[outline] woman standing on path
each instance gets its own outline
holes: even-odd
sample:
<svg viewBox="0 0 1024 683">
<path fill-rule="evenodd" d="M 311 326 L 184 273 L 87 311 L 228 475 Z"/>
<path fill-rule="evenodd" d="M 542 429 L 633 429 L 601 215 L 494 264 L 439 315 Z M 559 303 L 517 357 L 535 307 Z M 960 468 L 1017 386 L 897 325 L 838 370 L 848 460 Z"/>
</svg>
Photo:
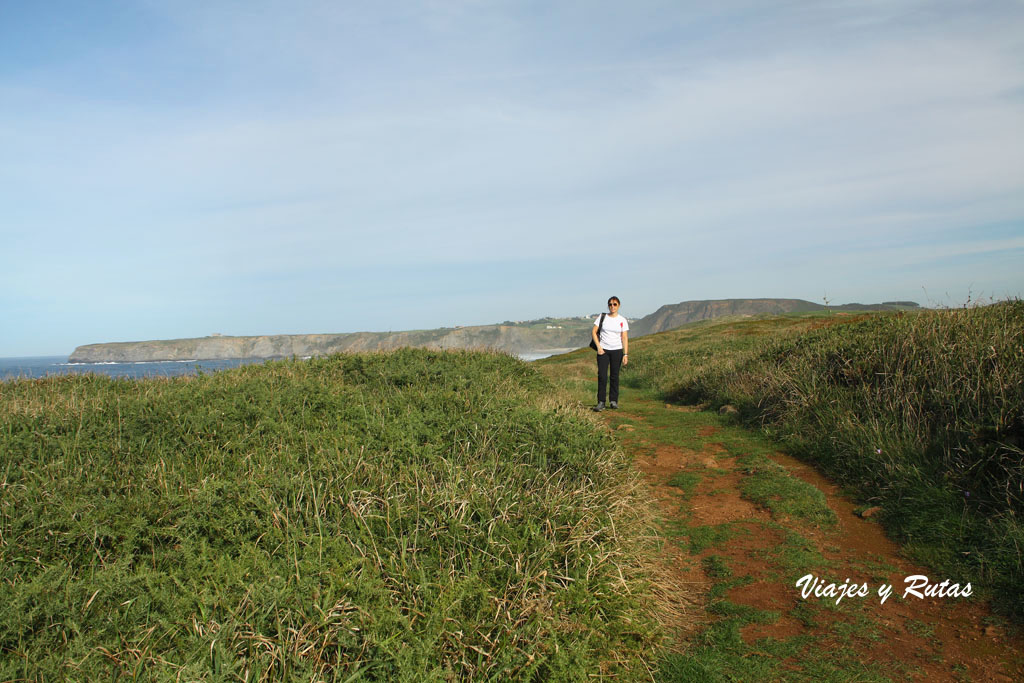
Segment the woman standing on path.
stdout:
<svg viewBox="0 0 1024 683">
<path fill-rule="evenodd" d="M 608 299 L 609 313 L 600 315 L 595 321 L 591 336 L 597 348 L 598 381 L 597 404 L 593 410 L 599 412 L 605 410 L 606 382 L 610 371 L 609 409 L 618 409 L 619 379 L 620 366 L 628 364 L 628 321 L 618 313 L 620 304 L 618 297 L 613 296 Z"/>
</svg>

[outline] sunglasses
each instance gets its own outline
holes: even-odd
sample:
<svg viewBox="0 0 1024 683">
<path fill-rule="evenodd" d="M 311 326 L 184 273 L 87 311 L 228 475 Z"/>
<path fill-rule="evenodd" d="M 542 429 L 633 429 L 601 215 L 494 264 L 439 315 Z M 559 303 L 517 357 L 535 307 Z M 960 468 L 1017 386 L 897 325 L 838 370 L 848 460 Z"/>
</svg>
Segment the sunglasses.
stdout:
<svg viewBox="0 0 1024 683">
<path fill-rule="evenodd" d="M 609 302 L 608 305 L 610 307 L 616 306 L 615 307 L 619 306 L 619 304 L 615 302 Z"/>
</svg>

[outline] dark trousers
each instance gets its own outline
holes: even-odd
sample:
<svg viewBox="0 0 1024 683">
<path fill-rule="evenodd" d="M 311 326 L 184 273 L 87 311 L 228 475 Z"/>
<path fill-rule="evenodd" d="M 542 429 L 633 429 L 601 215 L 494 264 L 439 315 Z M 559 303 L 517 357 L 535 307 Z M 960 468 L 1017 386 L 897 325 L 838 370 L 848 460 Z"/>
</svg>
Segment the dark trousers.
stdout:
<svg viewBox="0 0 1024 683">
<path fill-rule="evenodd" d="M 619 386 L 619 375 L 623 357 L 623 349 L 607 350 L 602 354 L 597 355 L 598 381 L 597 400 L 602 403 L 606 400 L 606 382 L 608 378 L 610 367 L 610 384 L 609 401 L 618 402 Z"/>
</svg>

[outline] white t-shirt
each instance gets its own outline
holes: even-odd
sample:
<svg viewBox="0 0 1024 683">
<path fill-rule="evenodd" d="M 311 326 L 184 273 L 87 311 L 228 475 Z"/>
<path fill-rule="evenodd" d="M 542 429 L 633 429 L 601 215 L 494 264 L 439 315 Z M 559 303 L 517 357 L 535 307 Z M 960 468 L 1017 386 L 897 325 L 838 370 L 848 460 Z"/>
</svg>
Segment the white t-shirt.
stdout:
<svg viewBox="0 0 1024 683">
<path fill-rule="evenodd" d="M 604 323 L 599 338 L 600 345 L 603 350 L 617 350 L 623 348 L 621 336 L 621 333 L 628 332 L 629 328 L 628 321 L 621 314 L 614 317 L 610 315 L 605 315 Z M 600 315 L 595 320 L 594 327 L 600 326 Z"/>
</svg>

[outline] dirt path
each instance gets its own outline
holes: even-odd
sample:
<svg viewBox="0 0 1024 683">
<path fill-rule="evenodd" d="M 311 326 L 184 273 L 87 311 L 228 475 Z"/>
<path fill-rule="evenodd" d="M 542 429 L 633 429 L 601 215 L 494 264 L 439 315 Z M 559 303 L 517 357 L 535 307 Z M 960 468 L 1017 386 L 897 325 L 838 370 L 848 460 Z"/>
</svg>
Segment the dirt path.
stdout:
<svg viewBox="0 0 1024 683">
<path fill-rule="evenodd" d="M 906 559 L 875 522 L 857 515 L 859 509 L 813 469 L 773 449 L 764 439 L 716 414 L 637 398 L 603 416 L 634 456 L 663 512 L 665 533 L 675 542 L 665 553 L 679 580 L 694 587 L 699 599 L 687 627 L 679 635 L 679 654 L 661 668 L 660 680 L 781 680 L 941 680 L 1005 681 L 1024 680 L 1024 639 L 976 601 L 961 597 L 903 597 L 906 576 L 930 573 Z M 867 583 L 868 596 L 803 598 L 796 581 L 809 573 L 825 584 Z M 885 583 L 893 586 L 892 596 L 882 603 L 876 589 Z M 957 578 L 933 576 L 934 583 Z"/>
</svg>

